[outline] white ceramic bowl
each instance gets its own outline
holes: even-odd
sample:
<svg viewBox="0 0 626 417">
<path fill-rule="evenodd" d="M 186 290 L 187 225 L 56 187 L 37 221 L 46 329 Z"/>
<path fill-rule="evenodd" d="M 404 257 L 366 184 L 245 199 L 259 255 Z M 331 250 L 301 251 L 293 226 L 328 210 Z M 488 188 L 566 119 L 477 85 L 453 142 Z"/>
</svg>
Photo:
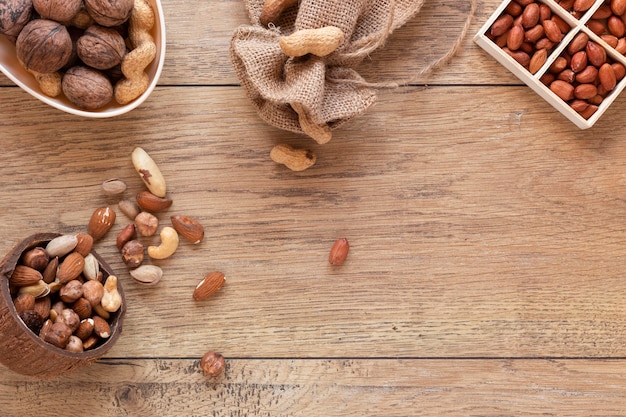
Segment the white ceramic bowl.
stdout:
<svg viewBox="0 0 626 417">
<path fill-rule="evenodd" d="M 144 102 L 155 88 L 161 73 L 164 62 L 166 46 L 166 36 L 164 16 L 160 0 L 147 0 L 151 5 L 154 11 L 156 19 L 152 32 L 157 49 L 156 57 L 146 70 L 151 80 L 147 90 L 135 100 L 125 105 L 119 105 L 113 101 L 106 106 L 96 110 L 83 110 L 73 105 L 63 95 L 53 98 L 43 94 L 33 76 L 24 69 L 17 59 L 15 45 L 4 36 L 0 34 L 0 69 L 5 75 L 28 93 L 51 106 L 71 114 L 93 118 L 106 118 L 120 115 L 132 110 Z"/>
</svg>

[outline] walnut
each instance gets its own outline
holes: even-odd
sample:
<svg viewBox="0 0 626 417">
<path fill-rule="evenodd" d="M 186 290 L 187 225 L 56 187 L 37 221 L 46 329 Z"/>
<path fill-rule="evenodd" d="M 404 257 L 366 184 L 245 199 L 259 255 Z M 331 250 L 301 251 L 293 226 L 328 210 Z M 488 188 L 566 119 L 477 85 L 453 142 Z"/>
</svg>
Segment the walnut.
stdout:
<svg viewBox="0 0 626 417">
<path fill-rule="evenodd" d="M 113 88 L 109 79 L 99 71 L 85 66 L 75 66 L 67 70 L 63 77 L 62 84 L 62 90 L 66 97 L 76 106 L 88 110 L 93 110 L 104 106 L 112 100 L 113 96 Z"/>
<path fill-rule="evenodd" d="M 72 40 L 65 26 L 57 22 L 46 19 L 37 19 L 28 23 L 23 29 L 18 36 L 16 44 L 16 50 L 18 59 L 22 62 L 26 69 L 41 73 L 51 73 L 59 70 L 67 63 L 72 53 Z"/>
<path fill-rule="evenodd" d="M 111 68 L 119 64 L 126 52 L 126 47 L 125 42 L 122 36 L 117 30 L 97 25 L 93 25 L 86 29 L 84 33 L 77 41 L 77 50 L 78 56 L 84 64 L 94 68 L 103 70 Z"/>
<path fill-rule="evenodd" d="M 103 26 L 111 27 L 112 26 L 120 25 L 128 20 L 134 6 L 134 0 L 84 0 L 84 6 L 95 22 Z"/>
<path fill-rule="evenodd" d="M 3 34 L 9 37 L 10 39 L 15 40 L 20 32 L 31 19 L 33 9 L 31 0 L 8 0 L 0 2 L 0 34 Z"/>
<path fill-rule="evenodd" d="M 43 18 L 65 23 L 70 22 L 82 7 L 82 0 L 32 0 L 33 5 L 38 14 Z"/>
</svg>

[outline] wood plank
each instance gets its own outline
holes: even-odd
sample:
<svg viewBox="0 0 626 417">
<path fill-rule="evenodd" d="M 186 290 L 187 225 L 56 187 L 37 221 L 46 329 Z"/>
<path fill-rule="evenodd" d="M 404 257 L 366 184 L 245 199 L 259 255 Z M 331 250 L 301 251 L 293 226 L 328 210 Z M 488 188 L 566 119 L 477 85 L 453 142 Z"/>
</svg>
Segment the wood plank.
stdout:
<svg viewBox="0 0 626 417">
<path fill-rule="evenodd" d="M 167 32 L 167 48 L 165 65 L 160 81 L 160 85 L 221 85 L 236 84 L 240 81 L 235 76 L 229 56 L 230 41 L 235 28 L 249 23 L 242 1 L 225 0 L 212 2 L 175 0 L 163 3 Z M 450 0 L 440 2 L 427 1 L 418 15 L 392 35 L 385 46 L 374 53 L 359 66 L 358 70 L 369 82 L 406 80 L 430 62 L 445 54 L 459 34 L 468 11 L 467 3 Z M 471 27 L 463 43 L 463 48 L 453 60 L 430 77 L 418 79 L 417 83 L 450 84 L 522 84 L 519 80 L 473 43 L 472 38 L 501 2 L 494 0 L 480 3 Z M 0 73 L 0 86 L 14 86 L 10 80 Z"/>
<path fill-rule="evenodd" d="M 6 133 L 0 176 L 0 222 L 3 226 L 2 254 L 22 236 L 39 231 L 75 232 L 83 230 L 92 210 L 109 202 L 100 194 L 99 182 L 114 176 L 128 180 L 131 194 L 142 187 L 128 159 L 134 146 L 143 146 L 161 163 L 175 205 L 160 217 L 165 224 L 170 213 L 181 212 L 197 217 L 207 226 L 207 239 L 199 248 L 184 243 L 174 257 L 160 262 L 167 274 L 157 288 L 143 288 L 132 282 L 114 249 L 115 234 L 126 224 L 122 215 L 111 234 L 97 247 L 120 274 L 130 299 L 125 333 L 110 354 L 125 357 L 197 356 L 211 344 L 236 357 L 545 357 L 624 357 L 626 341 L 623 265 L 626 230 L 623 225 L 625 148 L 614 134 L 624 123 L 617 108 L 606 113 L 604 122 L 590 131 L 580 131 L 522 87 L 430 87 L 383 95 L 378 105 L 340 130 L 329 144 L 321 146 L 270 127 L 259 120 L 240 88 L 208 88 L 160 87 L 144 106 L 115 120 L 84 120 L 35 104 L 20 90 L 0 89 L 0 127 Z M 306 172 L 292 173 L 267 158 L 272 144 L 284 141 L 318 151 L 318 165 Z M 190 292 L 205 273 L 217 269 L 227 273 L 227 284 L 218 296 L 204 303 L 193 303 Z M 347 262 L 340 269 L 329 266 L 326 259 L 333 240 L 347 236 L 353 246 Z M 391 126 L 388 122 L 402 109 L 403 118 Z"/>
<path fill-rule="evenodd" d="M 514 415 L 537 416 L 624 416 L 626 383 L 622 370 L 626 365 L 625 361 L 549 360 L 311 360 L 230 360 L 225 374 L 214 380 L 205 377 L 197 370 L 197 361 L 192 359 L 168 360 L 120 360 L 103 361 L 69 376 L 47 381 L 38 381 L 7 373 L 0 373 L 0 399 L 5 417 L 32 417 L 67 415 L 69 409 L 77 415 L 136 416 L 158 415 L 163 416 L 309 416 L 313 415 L 336 416 L 493 416 Z"/>
</svg>

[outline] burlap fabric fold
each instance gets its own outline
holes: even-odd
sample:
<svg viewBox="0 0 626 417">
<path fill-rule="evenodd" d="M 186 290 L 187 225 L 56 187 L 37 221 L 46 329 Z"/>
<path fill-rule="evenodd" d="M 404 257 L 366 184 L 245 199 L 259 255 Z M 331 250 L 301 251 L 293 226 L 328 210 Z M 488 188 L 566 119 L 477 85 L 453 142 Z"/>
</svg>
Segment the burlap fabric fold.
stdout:
<svg viewBox="0 0 626 417">
<path fill-rule="evenodd" d="M 268 27 L 261 26 L 259 19 L 265 0 L 244 0 L 252 24 L 239 26 L 232 36 L 230 53 L 235 72 L 262 119 L 275 127 L 297 133 L 303 133 L 323 144 L 331 139 L 331 131 L 368 109 L 377 99 L 378 85 L 367 83 L 354 68 L 384 43 L 393 31 L 403 25 L 419 11 L 425 0 L 303 0 L 284 11 L 278 21 Z M 319 57 L 310 54 L 300 57 L 288 57 L 280 50 L 279 37 L 299 30 L 320 28 L 326 26 L 336 26 L 344 32 L 344 42 L 330 55 Z"/>
</svg>

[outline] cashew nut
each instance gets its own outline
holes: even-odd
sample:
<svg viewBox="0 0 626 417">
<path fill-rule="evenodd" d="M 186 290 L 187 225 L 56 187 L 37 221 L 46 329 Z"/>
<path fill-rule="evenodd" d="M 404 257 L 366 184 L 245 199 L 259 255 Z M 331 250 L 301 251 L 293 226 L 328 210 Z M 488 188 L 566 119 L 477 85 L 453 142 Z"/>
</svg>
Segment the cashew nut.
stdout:
<svg viewBox="0 0 626 417">
<path fill-rule="evenodd" d="M 174 254 L 177 249 L 179 243 L 179 239 L 178 234 L 172 227 L 166 226 L 161 230 L 160 234 L 161 242 L 159 246 L 149 246 L 147 250 L 150 257 L 154 259 L 165 259 Z"/>
<path fill-rule="evenodd" d="M 100 304 L 104 310 L 110 313 L 116 312 L 120 307 L 122 303 L 122 299 L 120 294 L 117 288 L 117 282 L 118 280 L 116 276 L 110 275 L 106 280 L 104 284 L 104 293 L 100 302 Z"/>
</svg>

